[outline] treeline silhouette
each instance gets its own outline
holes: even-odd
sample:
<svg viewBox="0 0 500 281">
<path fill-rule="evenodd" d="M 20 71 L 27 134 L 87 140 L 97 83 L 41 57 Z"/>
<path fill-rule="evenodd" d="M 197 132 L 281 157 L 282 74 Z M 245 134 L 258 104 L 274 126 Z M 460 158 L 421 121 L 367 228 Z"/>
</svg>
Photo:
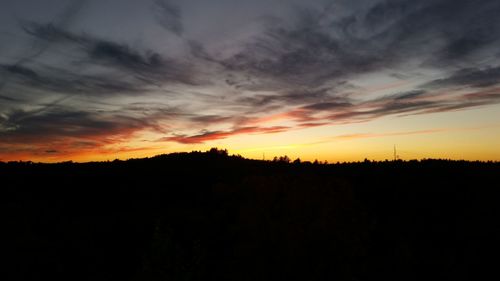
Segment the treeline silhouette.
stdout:
<svg viewBox="0 0 500 281">
<path fill-rule="evenodd" d="M 498 238 L 499 201 L 498 182 L 500 171 L 500 163 L 435 160 L 371 162 L 325 164 L 277 159 L 273 161 L 248 160 L 238 156 L 229 156 L 226 150 L 213 149 L 207 152 L 176 153 L 149 158 L 107 162 L 46 164 L 27 162 L 0 163 L 1 199 L 5 217 L 2 221 L 3 242 L 2 253 L 7 259 L 2 280 L 332 280 L 481 280 L 496 269 L 498 252 L 493 247 Z"/>
</svg>

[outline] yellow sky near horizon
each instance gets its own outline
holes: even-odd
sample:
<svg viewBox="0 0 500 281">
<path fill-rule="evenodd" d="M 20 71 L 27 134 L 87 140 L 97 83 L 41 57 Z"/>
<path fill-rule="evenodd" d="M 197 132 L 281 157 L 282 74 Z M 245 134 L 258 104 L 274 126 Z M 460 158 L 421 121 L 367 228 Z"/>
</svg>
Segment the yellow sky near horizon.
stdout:
<svg viewBox="0 0 500 281">
<path fill-rule="evenodd" d="M 269 134 L 260 134 L 256 133 L 242 134 L 198 144 L 182 144 L 170 142 L 151 141 L 151 136 L 136 136 L 125 142 L 118 142 L 92 150 L 86 150 L 79 154 L 12 155 L 10 159 L 0 157 L 0 161 L 21 160 L 39 162 L 49 162 L 70 161 L 81 162 L 150 157 L 155 155 L 175 152 L 206 151 L 212 147 L 225 148 L 232 154 L 239 154 L 246 158 L 271 160 L 273 157 L 286 155 L 293 159 L 299 158 L 304 161 L 325 160 L 331 163 L 340 162 L 362 161 L 366 158 L 372 160 L 393 159 L 393 149 L 395 144 L 399 158 L 405 160 L 431 158 L 462 160 L 500 161 L 500 105 L 458 111 L 399 117 L 395 116 L 388 116 L 367 122 L 338 125 L 328 125 Z"/>
</svg>

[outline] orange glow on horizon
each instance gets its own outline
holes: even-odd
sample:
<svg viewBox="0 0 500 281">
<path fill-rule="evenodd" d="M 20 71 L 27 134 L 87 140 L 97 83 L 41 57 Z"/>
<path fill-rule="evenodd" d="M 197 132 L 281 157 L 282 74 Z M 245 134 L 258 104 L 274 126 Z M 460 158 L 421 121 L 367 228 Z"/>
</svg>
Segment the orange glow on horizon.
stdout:
<svg viewBox="0 0 500 281">
<path fill-rule="evenodd" d="M 383 117 L 364 122 L 349 122 L 333 125 L 326 123 L 311 123 L 305 122 L 291 127 L 274 124 L 267 127 L 251 126 L 235 128 L 223 131 L 209 131 L 197 135 L 179 136 L 175 139 L 150 130 L 136 131 L 129 129 L 112 131 L 109 136 L 90 135 L 83 138 L 71 137 L 60 139 L 27 139 L 25 144 L 21 141 L 11 144 L 0 143 L 0 162 L 15 161 L 54 162 L 69 161 L 82 162 L 149 157 L 161 154 L 177 152 L 206 151 L 212 147 L 225 148 L 232 154 L 238 154 L 251 159 L 271 159 L 275 156 L 288 155 L 291 159 L 299 158 L 305 161 L 324 160 L 331 162 L 360 161 L 366 158 L 373 160 L 392 159 L 393 145 L 397 145 L 402 159 L 440 158 L 462 160 L 486 160 L 500 161 L 500 150 L 498 146 L 500 137 L 500 111 L 500 106 L 438 113 L 413 115 L 399 117 Z M 286 112 L 261 118 L 258 122 L 265 122 L 283 121 L 296 115 L 298 111 L 291 110 Z M 480 94 L 495 94 L 485 90 Z"/>
<path fill-rule="evenodd" d="M 482 145 L 472 143 L 468 140 L 461 143 L 449 143 L 450 138 L 454 139 L 456 135 L 470 134 L 469 139 L 475 139 L 475 135 L 494 132 L 500 137 L 499 125 L 487 127 L 474 127 L 458 129 L 445 129 L 441 128 L 424 130 L 378 133 L 363 133 L 341 134 L 314 142 L 295 142 L 292 138 L 287 136 L 291 132 L 277 133 L 271 138 L 286 140 L 282 144 L 270 145 L 251 145 L 251 143 L 240 145 L 250 136 L 242 135 L 229 138 L 223 141 L 194 144 L 174 144 L 162 142 L 156 143 L 152 146 L 139 146 L 131 140 L 128 144 L 118 143 L 86 150 L 61 153 L 33 154 L 29 152 L 8 154 L 3 156 L 0 160 L 4 162 L 10 161 L 57 162 L 71 161 L 80 162 L 121 160 L 150 157 L 157 155 L 176 152 L 207 151 L 212 147 L 225 148 L 232 154 L 239 154 L 246 158 L 261 160 L 264 156 L 266 160 L 286 155 L 293 159 L 299 158 L 303 161 L 325 160 L 331 163 L 361 161 L 366 158 L 381 161 L 392 158 L 392 147 L 394 143 L 398 144 L 400 158 L 405 160 L 431 158 L 462 160 L 500 161 L 500 151 L 492 152 L 486 148 L 495 146 L 487 146 L 488 140 Z M 258 139 L 260 135 L 252 136 Z"/>
</svg>

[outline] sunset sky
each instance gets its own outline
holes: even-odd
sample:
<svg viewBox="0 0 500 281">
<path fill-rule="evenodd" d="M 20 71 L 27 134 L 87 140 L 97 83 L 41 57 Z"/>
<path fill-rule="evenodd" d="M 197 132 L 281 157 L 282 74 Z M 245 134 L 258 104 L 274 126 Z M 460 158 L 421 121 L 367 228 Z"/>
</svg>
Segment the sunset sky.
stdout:
<svg viewBox="0 0 500 281">
<path fill-rule="evenodd" d="M 351 161 L 392 159 L 394 144 L 401 159 L 437 158 L 479 160 L 500 160 L 500 0 L 323 0 L 163 0 L 0 0 L 0 161 L 25 160 L 50 162 L 71 160 L 78 161 L 125 159 L 181 151 L 206 150 L 212 147 L 227 148 L 230 153 L 258 159 L 284 155 L 305 160 Z"/>
</svg>

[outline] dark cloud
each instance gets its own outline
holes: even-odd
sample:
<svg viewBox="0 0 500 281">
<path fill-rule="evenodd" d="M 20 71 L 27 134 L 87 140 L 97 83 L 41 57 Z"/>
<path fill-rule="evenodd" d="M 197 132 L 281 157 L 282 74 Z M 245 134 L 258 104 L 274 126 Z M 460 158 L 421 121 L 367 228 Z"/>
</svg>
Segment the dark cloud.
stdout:
<svg viewBox="0 0 500 281">
<path fill-rule="evenodd" d="M 271 104 L 286 105 L 293 105 L 302 104 L 308 101 L 314 101 L 321 100 L 325 93 L 318 93 L 307 91 L 294 92 L 282 94 L 254 95 L 254 96 L 242 98 L 238 100 L 243 104 L 253 107 L 259 107 L 266 106 Z"/>
<path fill-rule="evenodd" d="M 395 56 L 398 61 L 407 59 L 406 55 L 412 55 L 421 58 L 426 64 L 440 68 L 446 68 L 448 64 L 454 64 L 468 58 L 473 55 L 480 53 L 482 47 L 498 42 L 500 31 L 500 24 L 495 16 L 500 12 L 500 2 L 493 0 L 469 1 L 442 0 L 404 1 L 391 0 L 381 2 L 368 12 L 366 16 L 366 25 L 377 31 L 371 38 L 377 42 L 385 42 L 386 56 Z"/>
<path fill-rule="evenodd" d="M 143 121 L 117 116 L 101 116 L 83 111 L 73 111 L 57 108 L 38 114 L 33 114 L 33 112 L 19 110 L 8 113 L 6 119 L 1 124 L 3 128 L 7 128 L 0 135 L 0 142 L 4 143 L 9 142 L 13 143 L 18 142 L 38 142 L 44 140 L 48 140 L 53 141 L 59 138 L 75 137 L 76 138 L 84 138 L 103 137 L 121 134 L 127 132 L 140 129 L 145 125 Z"/>
<path fill-rule="evenodd" d="M 357 38 L 346 30 L 348 23 L 343 20 L 337 21 L 322 10 L 303 9 L 298 11 L 297 19 L 292 23 L 284 21 L 274 22 L 268 25 L 266 31 L 257 36 L 238 53 L 221 62 L 228 70 L 245 72 L 249 76 L 257 79 L 271 90 L 277 87 L 282 89 L 299 85 L 308 88 L 326 87 L 330 82 L 338 82 L 346 78 L 392 64 L 390 58 L 381 56 L 380 52 L 382 48 L 365 38 Z M 245 82 L 239 82 L 244 86 Z"/>
<path fill-rule="evenodd" d="M 393 94 L 387 95 L 367 101 L 363 102 L 359 102 L 354 105 L 359 106 L 363 106 L 375 108 L 379 107 L 378 109 L 374 109 L 369 111 L 371 113 L 375 111 L 381 110 L 383 112 L 388 109 L 404 109 L 406 108 L 411 109 L 417 105 L 421 105 L 430 104 L 434 102 L 434 96 L 432 92 L 426 90 L 420 89 L 413 90 L 402 92 L 398 92 Z"/>
<path fill-rule="evenodd" d="M 159 141 L 167 141 L 176 142 L 184 144 L 196 144 L 214 140 L 225 139 L 232 136 L 244 134 L 269 134 L 282 132 L 287 131 L 290 127 L 280 126 L 275 126 L 271 127 L 246 127 L 236 128 L 231 130 L 225 131 L 208 131 L 195 135 L 187 136 L 189 135 L 177 135 L 170 137 L 163 138 Z"/>
<path fill-rule="evenodd" d="M 10 80 L 20 85 L 33 90 L 44 90 L 57 93 L 68 94 L 78 94 L 93 95 L 119 93 L 138 93 L 147 90 L 145 83 L 129 82 L 119 79 L 115 76 L 107 76 L 103 75 L 99 76 L 83 75 L 76 74 L 63 69 L 51 68 L 44 68 L 44 74 L 38 74 L 38 72 L 30 68 L 24 66 L 10 65 L 0 65 L 0 73 L 5 74 L 9 74 Z"/>
<path fill-rule="evenodd" d="M 168 83 L 176 83 L 193 85 L 198 83 L 195 78 L 195 70 L 189 64 L 165 57 L 154 51 L 141 51 L 134 49 L 127 45 L 97 38 L 84 33 L 78 34 L 63 30 L 52 24 L 47 24 L 29 23 L 24 26 L 25 31 L 29 34 L 41 40 L 46 40 L 51 42 L 65 45 L 67 47 L 73 46 L 78 47 L 80 54 L 76 53 L 82 58 L 74 62 L 81 66 L 101 65 L 107 67 L 116 74 L 118 72 L 132 75 L 135 81 L 130 81 L 132 88 L 141 88 L 144 92 L 147 84 L 158 86 Z M 103 84 L 116 84 L 104 79 Z M 75 72 L 75 69 L 67 69 L 71 72 Z"/>
<path fill-rule="evenodd" d="M 80 110 L 70 110 L 64 107 L 54 106 L 45 110 L 39 110 L 35 112 L 18 110 L 9 112 L 0 118 L 0 152 L 9 154 L 26 153 L 33 155 L 79 153 L 86 151 L 108 149 L 106 147 L 121 143 L 128 140 L 137 132 L 146 130 L 163 132 L 158 124 L 158 116 L 153 115 L 140 117 L 133 117 L 122 112 L 114 114 L 99 112 L 92 112 Z"/>
<path fill-rule="evenodd" d="M 300 85 L 304 87 L 321 87 L 328 82 L 373 69 L 380 61 L 376 54 L 364 54 L 353 48 L 344 46 L 345 43 L 329 35 L 328 28 L 320 26 L 316 22 L 311 23 L 309 19 L 301 19 L 297 25 L 292 27 L 270 27 L 264 35 L 258 37 L 241 52 L 222 62 L 229 71 L 241 71 L 260 80 L 261 87 L 265 89 L 265 84 L 270 89 L 287 87 L 293 85 Z"/>
<path fill-rule="evenodd" d="M 409 101 L 401 101 L 395 100 L 393 101 L 389 101 L 378 106 L 380 107 L 371 110 L 362 112 L 362 114 L 371 117 L 376 117 L 395 114 L 406 113 L 414 113 L 418 111 L 440 106 L 442 102 L 438 102 L 431 100 Z"/>
<path fill-rule="evenodd" d="M 195 116 L 190 118 L 190 120 L 196 123 L 201 123 L 206 125 L 213 124 L 224 123 L 234 121 L 235 118 L 233 117 L 224 116 L 214 115 L 203 115 L 199 116 Z"/>
<path fill-rule="evenodd" d="M 164 62 L 161 56 L 156 53 L 149 53 L 142 55 L 128 46 L 108 41 L 96 41 L 89 50 L 89 56 L 93 59 L 98 60 L 109 61 L 109 63 L 128 69 L 140 68 L 150 69 L 148 68 L 154 69 L 164 67 Z"/>
<path fill-rule="evenodd" d="M 68 2 L 70 3 L 49 23 L 45 28 L 50 28 L 56 26 L 65 28 L 72 24 L 75 18 L 81 11 L 84 7 L 88 0 L 73 0 Z M 48 39 L 42 42 L 36 40 L 31 42 L 33 47 L 31 52 L 26 55 L 22 57 L 14 64 L 20 66 L 25 63 L 33 60 L 45 53 L 51 45 L 58 38 L 45 38 Z M 26 25 L 30 25 L 29 22 L 22 21 L 22 27 L 27 33 L 29 30 Z M 56 33 L 57 33 L 57 30 L 52 30 Z M 60 34 L 58 35 L 62 36 L 65 34 Z"/>
<path fill-rule="evenodd" d="M 401 100 L 405 100 L 412 99 L 425 95 L 427 92 L 424 90 L 413 90 L 411 91 L 400 93 L 389 97 L 392 98 L 397 101 Z"/>
<path fill-rule="evenodd" d="M 39 40 L 47 42 L 44 46 L 53 45 L 60 45 L 74 52 L 67 58 L 73 62 L 51 66 L 34 62 L 32 57 L 10 64 L 0 65 L 0 74 L 4 78 L 0 83 L 0 91 L 4 92 L 7 82 L 13 86 L 21 86 L 21 90 L 25 93 L 44 91 L 69 95 L 82 94 L 87 95 L 122 94 L 140 94 L 160 88 L 165 84 L 185 84 L 194 85 L 198 83 L 194 77 L 196 72 L 189 65 L 164 57 L 156 52 L 150 51 L 141 52 L 126 45 L 106 40 L 102 40 L 84 33 L 78 34 L 66 31 L 52 24 L 24 23 L 23 28 L 26 32 Z M 106 71 L 97 74 L 86 74 L 84 70 L 97 65 L 105 67 Z M 8 101 L 16 101 L 11 97 L 2 95 L 2 99 Z"/>
<path fill-rule="evenodd" d="M 156 18 L 161 26 L 167 30 L 177 35 L 182 35 L 184 28 L 182 22 L 181 12 L 180 8 L 173 4 L 169 1 L 165 0 L 155 0 L 154 10 Z"/>
<path fill-rule="evenodd" d="M 456 86 L 466 86 L 475 87 L 479 88 L 492 86 L 496 85 L 500 83 L 500 67 L 487 67 L 485 68 L 467 68 L 459 70 L 451 74 L 449 77 L 432 81 L 426 84 L 425 86 L 433 88 Z"/>
<path fill-rule="evenodd" d="M 320 111 L 331 110 L 335 109 L 344 108 L 352 106 L 352 104 L 347 102 L 324 102 L 322 103 L 316 103 L 305 106 L 303 108 L 308 110 L 315 111 Z"/>
<path fill-rule="evenodd" d="M 448 0 L 408 1 L 382 1 L 374 5 L 366 11 L 362 9 L 343 18 L 330 17 L 322 10 L 301 10 L 298 19 L 292 23 L 282 22 L 268 27 L 263 34 L 257 36 L 240 52 L 221 63 L 230 70 L 246 72 L 251 76 L 259 78 L 261 83 L 269 83 L 269 78 L 279 85 L 302 85 L 308 87 L 318 87 L 328 82 L 403 64 L 410 59 L 420 59 L 422 63 L 429 64 L 439 68 L 445 68 L 451 64 L 481 53 L 481 48 L 497 44 L 500 37 L 500 23 L 496 17 L 500 12 L 500 2 L 494 0 L 474 1 L 452 1 Z"/>
<path fill-rule="evenodd" d="M 487 102 L 490 101 L 495 101 L 500 99 L 500 88 L 491 88 L 493 89 L 483 91 L 481 92 L 475 92 L 463 95 L 464 100 L 483 100 Z"/>
<path fill-rule="evenodd" d="M 42 24 L 34 22 L 23 22 L 21 26 L 24 32 L 35 37 L 37 39 L 44 40 L 41 42 L 48 43 L 71 43 L 75 42 L 81 44 L 86 44 L 90 41 L 84 34 L 80 35 L 74 34 L 65 30 L 53 23 Z"/>
<path fill-rule="evenodd" d="M 299 126 L 311 127 L 320 126 L 327 124 L 364 122 L 389 115 L 394 115 L 403 116 L 429 113 L 453 111 L 500 103 L 500 90 L 496 87 L 470 93 L 451 93 L 447 96 L 436 95 L 428 91 L 420 90 L 398 93 L 388 96 L 362 102 L 344 103 L 327 102 L 311 104 L 303 107 L 290 116 L 294 120 L 299 122 Z M 324 120 L 330 120 L 326 124 Z M 317 117 L 317 114 L 322 114 Z"/>
<path fill-rule="evenodd" d="M 195 58 L 203 61 L 212 63 L 217 64 L 221 64 L 221 62 L 217 60 L 214 56 L 209 53 L 203 45 L 203 44 L 195 40 L 190 39 L 186 41 L 186 43 L 191 55 Z"/>
<path fill-rule="evenodd" d="M 39 78 L 38 74 L 34 71 L 28 68 L 18 65 L 4 65 L 6 66 L 2 66 L 6 71 L 14 75 L 18 75 L 24 77 L 25 77 L 31 80 L 36 80 Z"/>
<path fill-rule="evenodd" d="M 22 65 L 37 59 L 39 57 L 44 54 L 51 45 L 51 40 L 47 40 L 44 42 L 40 42 L 37 40 L 33 40 L 35 41 L 31 42 L 32 47 L 29 53 L 21 55 L 12 65 L 15 71 L 15 67 L 19 68 L 16 70 L 23 70 Z M 59 15 L 58 17 L 54 18 L 52 22 L 60 26 L 67 26 L 71 24 L 75 17 L 83 8 L 86 3 L 86 0 L 72 0 Z M 2 90 L 9 81 L 9 75 L 4 75 L 0 81 L 0 93 Z"/>
<path fill-rule="evenodd" d="M 12 102 L 17 102 L 21 101 L 21 100 L 7 96 L 0 95 L 0 99 L 1 99 L 5 101 Z"/>
</svg>

